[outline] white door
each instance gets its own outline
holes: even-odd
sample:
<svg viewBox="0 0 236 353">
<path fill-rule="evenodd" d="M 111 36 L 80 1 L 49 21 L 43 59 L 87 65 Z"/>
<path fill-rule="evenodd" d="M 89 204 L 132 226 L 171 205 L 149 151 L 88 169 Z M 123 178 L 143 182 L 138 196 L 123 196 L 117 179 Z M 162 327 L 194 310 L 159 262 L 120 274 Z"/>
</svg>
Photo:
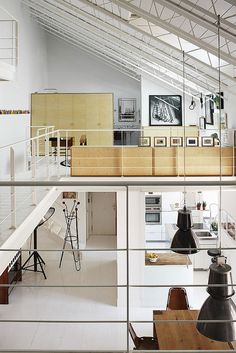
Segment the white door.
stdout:
<svg viewBox="0 0 236 353">
<path fill-rule="evenodd" d="M 89 235 L 107 235 L 116 236 L 116 193 L 110 192 L 92 192 L 88 194 L 88 223 Z"/>
</svg>

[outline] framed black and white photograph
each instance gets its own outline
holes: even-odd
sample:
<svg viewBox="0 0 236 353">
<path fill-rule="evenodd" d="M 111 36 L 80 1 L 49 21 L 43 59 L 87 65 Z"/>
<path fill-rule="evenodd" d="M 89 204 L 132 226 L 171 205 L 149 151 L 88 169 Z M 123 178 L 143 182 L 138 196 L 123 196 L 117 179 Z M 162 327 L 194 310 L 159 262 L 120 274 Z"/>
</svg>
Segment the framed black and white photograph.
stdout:
<svg viewBox="0 0 236 353">
<path fill-rule="evenodd" d="M 170 137 L 170 146 L 173 147 L 182 147 L 183 145 L 183 138 L 181 137 Z"/>
<path fill-rule="evenodd" d="M 165 137 L 154 137 L 154 147 L 166 147 L 167 143 L 167 138 Z"/>
<path fill-rule="evenodd" d="M 149 122 L 150 126 L 182 126 L 182 97 L 179 95 L 149 95 Z"/>
<path fill-rule="evenodd" d="M 209 125 L 214 125 L 214 99 L 213 95 L 206 95 L 205 98 L 205 123 Z"/>
<path fill-rule="evenodd" d="M 186 146 L 191 147 L 197 147 L 198 145 L 198 137 L 186 137 Z"/>
<path fill-rule="evenodd" d="M 214 138 L 212 137 L 202 137 L 201 144 L 203 147 L 213 147 L 214 145 Z"/>
<path fill-rule="evenodd" d="M 150 147 L 151 145 L 151 137 L 139 137 L 139 147 Z"/>
</svg>

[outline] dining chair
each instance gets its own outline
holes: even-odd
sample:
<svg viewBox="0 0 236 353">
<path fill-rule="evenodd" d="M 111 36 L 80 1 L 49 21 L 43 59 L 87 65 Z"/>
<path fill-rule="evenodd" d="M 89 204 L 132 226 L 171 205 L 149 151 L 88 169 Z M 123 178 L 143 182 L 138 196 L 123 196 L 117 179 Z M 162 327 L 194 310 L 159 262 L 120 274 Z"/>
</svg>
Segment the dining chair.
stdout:
<svg viewBox="0 0 236 353">
<path fill-rule="evenodd" d="M 188 310 L 189 308 L 189 304 L 187 294 L 185 288 L 170 288 L 168 294 L 167 306 L 166 309 L 169 310 Z"/>
<path fill-rule="evenodd" d="M 159 350 L 158 340 L 155 338 L 151 336 L 147 336 L 139 337 L 137 336 L 131 323 L 129 323 L 129 332 L 135 346 L 134 350 Z"/>
</svg>

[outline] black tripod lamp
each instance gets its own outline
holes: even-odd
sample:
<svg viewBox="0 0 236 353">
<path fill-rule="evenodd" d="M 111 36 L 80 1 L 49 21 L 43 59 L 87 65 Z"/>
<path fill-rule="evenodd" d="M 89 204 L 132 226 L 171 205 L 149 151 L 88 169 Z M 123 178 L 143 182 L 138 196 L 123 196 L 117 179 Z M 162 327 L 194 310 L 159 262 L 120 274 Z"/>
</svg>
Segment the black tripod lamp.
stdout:
<svg viewBox="0 0 236 353">
<path fill-rule="evenodd" d="M 37 232 L 38 228 L 44 224 L 45 222 L 49 220 L 54 213 L 56 208 L 50 207 L 46 214 L 44 216 L 35 228 L 34 230 L 33 245 L 33 250 L 28 258 L 24 263 L 22 266 L 22 270 L 24 270 L 36 272 L 41 272 L 43 275 L 46 280 L 46 275 L 42 265 L 46 264 L 40 255 L 37 250 Z M 33 258 L 33 264 L 29 265 L 31 258 Z"/>
</svg>

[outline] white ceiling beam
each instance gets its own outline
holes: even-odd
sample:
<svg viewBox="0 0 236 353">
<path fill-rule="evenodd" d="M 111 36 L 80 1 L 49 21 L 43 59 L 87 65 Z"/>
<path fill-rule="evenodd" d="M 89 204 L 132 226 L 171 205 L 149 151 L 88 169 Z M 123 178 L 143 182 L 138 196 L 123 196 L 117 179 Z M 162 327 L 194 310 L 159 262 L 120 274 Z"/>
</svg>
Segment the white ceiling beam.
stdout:
<svg viewBox="0 0 236 353">
<path fill-rule="evenodd" d="M 79 34 L 75 32 L 71 32 L 69 28 L 70 27 L 62 26 L 58 26 L 57 30 L 60 30 L 60 33 L 67 36 L 68 38 L 72 38 L 74 40 L 82 42 L 83 44 L 88 46 L 89 45 L 94 48 L 98 51 L 100 50 L 100 52 L 110 58 L 111 56 L 119 61 L 120 65 L 123 61 L 123 65 L 124 67 L 124 63 L 131 65 L 132 67 L 136 67 L 138 66 L 133 63 L 135 62 L 128 61 L 127 58 L 125 60 L 121 55 L 120 57 L 118 52 L 117 54 L 113 48 L 112 51 L 106 47 L 102 46 L 102 44 L 97 45 L 97 43 L 89 38 Z M 52 27 L 52 20 L 51 23 L 49 19 L 47 20 L 47 25 L 51 26 L 51 28 L 55 29 L 55 27 Z M 46 20 L 44 18 L 43 21 L 45 21 Z"/>
<path fill-rule="evenodd" d="M 149 67 L 150 63 L 154 63 L 168 70 L 173 72 L 182 77 L 182 71 L 174 69 L 168 65 L 166 65 L 163 61 L 156 59 L 152 56 L 142 51 L 141 50 L 121 41 L 119 38 L 115 38 L 115 45 L 114 42 L 114 37 L 106 33 L 101 33 L 97 30 L 92 27 L 92 32 L 89 24 L 83 23 L 85 30 L 80 28 L 80 32 L 84 33 L 84 37 L 89 32 L 93 39 L 100 42 L 100 44 L 104 46 L 108 44 L 112 47 L 113 50 L 117 50 L 125 57 L 129 56 L 131 60 L 135 59 L 139 61 L 141 65 L 145 64 L 145 66 Z M 207 91 L 213 92 L 216 88 L 199 80 L 195 80 L 192 76 L 192 82 L 196 84 L 198 91 L 202 91 L 206 90 Z M 68 12 L 64 19 L 66 22 L 64 25 L 72 28 Z M 38 0 L 37 5 L 33 6 L 40 8 L 39 4 L 39 0 Z M 78 34 L 78 28 L 73 28 Z M 72 23 L 77 27 L 79 23 Z M 58 14 L 54 14 L 54 16 L 59 16 L 60 11 Z M 121 45 L 117 49 L 117 44 Z M 156 70 L 160 70 L 157 66 Z M 188 85 L 190 89 L 191 86 Z M 66 19 L 68 16 L 68 20 Z M 191 80 L 191 78 L 187 79 Z"/>
<path fill-rule="evenodd" d="M 162 51 L 156 47 L 153 47 L 153 49 L 161 53 L 162 55 L 169 56 L 178 64 L 182 64 L 182 61 L 175 57 L 172 53 L 176 53 L 176 56 L 180 56 L 182 59 L 182 51 L 175 47 L 155 37 L 144 31 L 129 23 L 122 18 L 99 6 L 87 0 L 78 0 L 83 4 L 88 6 L 119 22 L 124 25 L 128 28 L 138 33 L 154 42 L 159 46 L 163 47 L 167 47 L 168 53 Z M 218 70 L 210 66 L 196 58 L 186 53 L 185 55 L 186 59 L 186 69 L 194 70 L 196 73 L 198 70 L 197 66 L 199 65 L 201 74 L 202 72 L 205 77 L 213 80 L 218 82 Z M 84 13 L 86 12 L 80 9 L 76 6 L 69 3 L 65 0 L 57 0 L 57 2 L 64 4 L 66 3 L 71 8 L 75 8 Z M 222 73 L 222 79 L 230 81 L 235 85 L 235 80 L 227 74 Z M 195 63 L 196 67 L 188 64 L 188 59 Z M 214 76 L 209 75 L 209 71 L 211 71 Z"/>
<path fill-rule="evenodd" d="M 210 18 L 217 23 L 218 19 L 218 17 L 215 13 L 211 12 L 200 6 L 188 0 L 181 0 L 181 5 L 184 4 L 193 9 L 196 11 L 198 11 L 201 16 L 201 14 L 205 15 Z M 227 27 L 236 31 L 236 25 L 235 25 L 222 17 L 221 18 L 221 25 L 223 25 Z M 223 30 L 225 29 L 221 27 L 222 31 Z"/>
<path fill-rule="evenodd" d="M 147 52 L 150 49 L 148 45 L 143 43 L 139 40 L 135 38 L 132 38 L 132 41 L 137 44 L 137 46 L 131 45 L 123 40 L 124 37 L 130 39 L 130 35 L 128 35 L 118 29 L 111 26 L 110 24 L 105 27 L 107 28 L 116 32 L 122 39 L 115 37 L 116 42 L 127 49 L 137 54 L 140 58 L 144 58 L 149 62 L 153 62 L 165 68 L 166 69 L 171 71 L 178 75 L 182 76 L 182 62 L 181 64 L 181 68 L 176 69 L 175 67 L 167 62 L 168 58 L 159 59 L 158 57 L 152 55 Z M 197 77 L 197 73 L 196 70 L 193 74 L 188 73 L 186 78 L 202 88 L 211 92 L 216 91 L 216 87 L 202 80 Z M 107 38 L 107 40 L 113 40 L 107 32 L 102 33 L 102 38 Z M 83 27 L 90 31 L 95 29 L 88 27 L 90 26 L 83 22 Z M 94 21 L 97 23 L 98 19 L 90 15 L 92 17 L 92 21 Z M 145 50 L 141 50 L 140 46 L 144 46 Z M 215 84 L 218 84 L 218 80 L 214 80 Z M 73 11 L 66 7 L 67 11 Z M 57 0 L 57 2 L 62 2 L 64 1 Z M 86 16 L 86 18 L 91 19 L 91 18 Z"/>
<path fill-rule="evenodd" d="M 217 23 L 218 22 L 214 23 L 210 22 L 201 16 L 197 14 L 192 11 L 190 11 L 182 6 L 176 3 L 171 0 L 154 0 L 155 2 L 160 4 L 165 7 L 166 7 L 175 12 L 176 12 L 192 21 L 201 26 L 216 34 L 218 33 Z M 230 41 L 236 43 L 236 36 L 232 33 L 228 31 L 221 27 L 221 36 Z M 191 6 L 194 6 L 193 2 Z M 217 21 L 217 17 L 216 20 Z"/>
<path fill-rule="evenodd" d="M 133 63 L 131 64 L 135 66 L 141 72 L 143 72 L 170 85 L 180 90 L 182 89 L 182 83 L 177 81 L 163 73 L 155 74 L 156 73 L 154 72 L 159 70 L 154 70 L 150 71 L 150 67 L 145 68 L 141 66 L 138 65 L 138 66 Z M 188 87 L 186 84 L 186 86 L 188 89 L 186 91 L 187 94 L 192 95 L 197 94 L 199 90 L 191 87 Z M 48 21 L 49 21 L 47 25 L 50 26 L 52 25 L 52 19 L 51 22 L 49 17 Z M 85 40 L 87 45 L 88 38 L 84 39 L 83 37 L 82 40 Z M 68 31 L 68 27 L 66 27 L 67 32 Z M 78 34 L 76 35 L 77 37 L 78 35 Z M 74 33 L 72 34 L 75 35 Z"/>
<path fill-rule="evenodd" d="M 230 4 L 234 6 L 236 6 L 236 4 L 235 0 L 223 0 Z"/>
<path fill-rule="evenodd" d="M 50 26 L 54 20 L 53 21 L 52 17 L 48 17 L 48 19 L 45 19 L 45 17 L 46 15 L 42 13 L 40 14 L 32 12 L 33 16 L 37 16 L 37 18 L 40 18 L 45 21 L 45 20 L 49 22 L 48 23 Z M 68 31 L 69 31 L 69 26 L 65 25 L 64 28 L 60 22 L 60 28 L 61 32 L 63 30 L 65 34 L 65 30 Z M 70 36 L 79 35 L 77 30 L 77 32 L 70 32 Z M 101 53 L 101 49 L 102 47 L 100 43 L 99 46 L 97 48 Z M 115 52 L 116 51 L 112 50 L 112 54 L 114 57 Z M 119 56 L 119 60 L 123 60 L 124 63 L 124 58 L 120 57 Z M 86 38 L 87 41 L 87 39 L 88 38 L 79 36 L 83 39 Z M 86 45 L 88 46 L 88 44 L 86 41 Z M 59 28 L 59 24 L 58 22 L 58 26 Z M 33 10 L 36 11 L 38 10 Z M 107 48 L 106 49 L 108 52 Z"/>
<path fill-rule="evenodd" d="M 140 81 L 140 75 L 139 75 L 134 71 L 123 65 L 118 61 L 99 52 L 94 48 L 88 47 L 87 43 L 77 40 L 79 39 L 73 40 L 71 37 L 64 34 L 58 29 L 52 28 L 50 25 L 43 22 L 39 19 L 36 19 L 36 23 L 37 21 L 46 31 L 71 44 L 90 54 L 91 55 L 98 57 L 100 60 L 104 61 L 111 66 L 114 67 L 121 72 L 136 80 Z"/>
<path fill-rule="evenodd" d="M 189 42 L 194 44 L 199 47 L 209 52 L 217 57 L 218 55 L 218 49 L 209 44 L 184 31 L 169 23 L 151 14 L 144 10 L 139 8 L 136 6 L 131 4 L 124 0 L 110 0 L 115 4 L 135 14 L 148 21 L 164 29 L 169 32 L 174 34 Z M 233 65 L 236 65 L 236 59 L 229 54 L 221 50 L 221 59 Z"/>
</svg>

